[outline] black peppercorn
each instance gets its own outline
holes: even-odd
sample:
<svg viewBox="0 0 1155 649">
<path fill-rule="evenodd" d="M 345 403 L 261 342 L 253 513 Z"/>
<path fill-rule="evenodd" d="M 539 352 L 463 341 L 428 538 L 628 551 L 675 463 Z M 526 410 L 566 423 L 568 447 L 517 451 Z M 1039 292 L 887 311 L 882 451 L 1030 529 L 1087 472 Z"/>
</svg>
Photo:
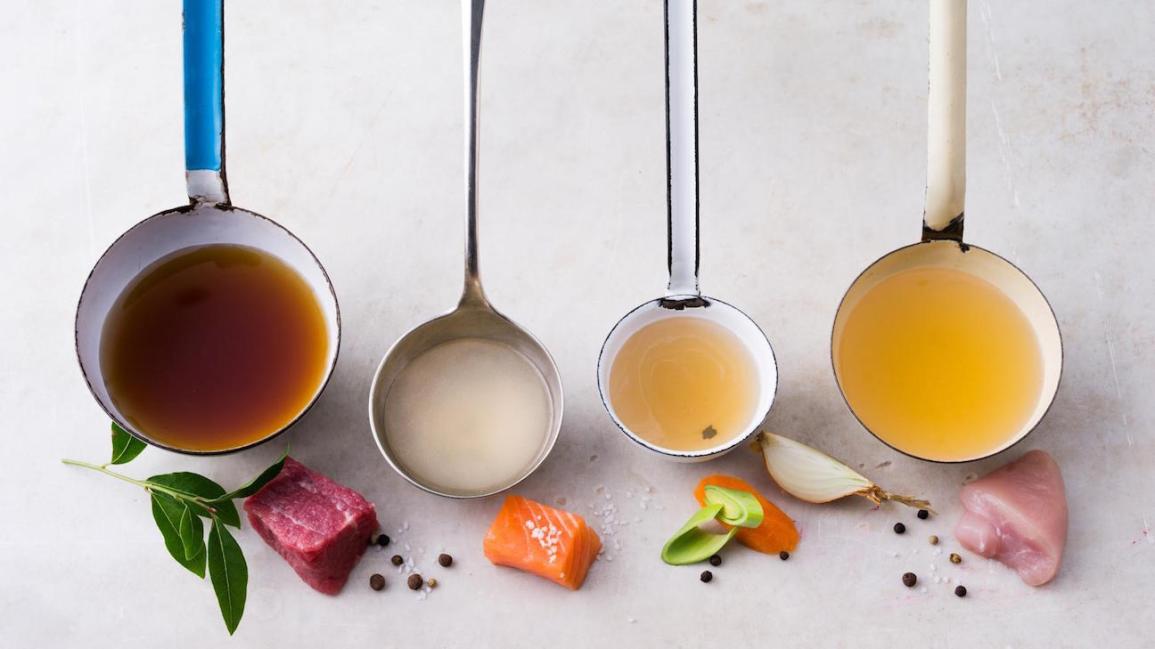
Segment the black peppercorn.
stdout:
<svg viewBox="0 0 1155 649">
<path fill-rule="evenodd" d="M 925 509 L 920 509 L 917 513 L 917 517 L 922 520 L 925 520 L 929 518 L 929 511 Z"/>
<path fill-rule="evenodd" d="M 903 523 L 899 522 L 894 525 L 893 529 L 896 534 L 904 534 L 907 529 Z"/>
<path fill-rule="evenodd" d="M 389 545 L 391 539 L 387 535 L 383 534 L 379 534 L 376 539 L 376 544 L 381 547 L 385 547 Z"/>
<path fill-rule="evenodd" d="M 700 576 L 700 580 L 704 583 L 709 583 L 713 578 L 712 572 L 708 570 L 704 570 Z"/>
<path fill-rule="evenodd" d="M 967 596 L 967 590 L 965 586 L 959 585 L 954 590 L 955 595 L 961 598 Z"/>
<path fill-rule="evenodd" d="M 423 583 L 423 579 L 420 574 L 414 573 L 409 576 L 407 582 L 408 587 L 412 590 L 418 590 L 422 587 Z"/>
<path fill-rule="evenodd" d="M 440 566 L 444 567 L 448 567 L 452 565 L 453 561 L 452 556 L 446 553 L 441 553 L 438 557 L 438 562 Z"/>
<path fill-rule="evenodd" d="M 404 563 L 404 559 L 399 555 L 393 555 L 391 558 L 391 563 L 395 566 L 400 566 Z"/>
<path fill-rule="evenodd" d="M 716 554 L 709 557 L 708 561 L 711 566 L 717 566 L 721 565 L 722 561 L 721 557 Z"/>
<path fill-rule="evenodd" d="M 906 587 L 910 588 L 915 586 L 917 582 L 917 576 L 911 572 L 907 572 L 902 575 L 902 582 Z"/>
<path fill-rule="evenodd" d="M 950 553 L 949 558 L 950 562 L 954 564 L 959 564 L 962 562 L 962 558 L 959 554 L 955 553 Z"/>
<path fill-rule="evenodd" d="M 385 578 L 380 574 L 372 574 L 369 581 L 370 586 L 373 590 L 378 591 L 384 589 L 385 585 Z"/>
<path fill-rule="evenodd" d="M 786 551 L 780 551 L 779 554 L 779 558 L 784 561 L 790 558 L 790 553 Z"/>
</svg>

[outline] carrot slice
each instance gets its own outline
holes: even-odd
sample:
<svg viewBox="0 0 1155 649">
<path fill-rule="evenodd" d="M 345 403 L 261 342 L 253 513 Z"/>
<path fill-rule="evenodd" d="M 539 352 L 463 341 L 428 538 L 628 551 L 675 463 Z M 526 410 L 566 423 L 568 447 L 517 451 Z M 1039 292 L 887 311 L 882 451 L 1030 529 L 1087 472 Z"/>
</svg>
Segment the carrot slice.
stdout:
<svg viewBox="0 0 1155 649">
<path fill-rule="evenodd" d="M 757 528 L 739 528 L 736 537 L 741 543 L 754 550 L 769 554 L 777 554 L 782 551 L 794 551 L 800 537 L 793 521 L 781 510 L 765 498 L 749 484 L 742 479 L 732 476 L 716 474 L 707 476 L 701 480 L 695 489 L 694 495 L 700 505 L 705 505 L 705 487 L 711 485 L 749 492 L 755 496 L 763 508 L 764 514 L 762 523 Z"/>
</svg>

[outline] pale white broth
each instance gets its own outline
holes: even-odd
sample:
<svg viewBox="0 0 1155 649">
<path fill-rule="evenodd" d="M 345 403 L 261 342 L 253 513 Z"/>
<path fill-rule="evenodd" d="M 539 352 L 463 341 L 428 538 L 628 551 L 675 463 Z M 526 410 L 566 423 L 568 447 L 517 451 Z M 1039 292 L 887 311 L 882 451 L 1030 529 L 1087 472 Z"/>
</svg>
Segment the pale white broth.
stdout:
<svg viewBox="0 0 1155 649">
<path fill-rule="evenodd" d="M 448 492 L 481 492 L 502 487 L 531 467 L 548 438 L 552 416 L 552 405 L 545 381 L 535 366 L 517 350 L 501 342 L 477 338 L 463 338 L 439 344 L 412 360 L 396 377 L 384 403 L 385 438 L 397 461 L 420 482 Z"/>
</svg>

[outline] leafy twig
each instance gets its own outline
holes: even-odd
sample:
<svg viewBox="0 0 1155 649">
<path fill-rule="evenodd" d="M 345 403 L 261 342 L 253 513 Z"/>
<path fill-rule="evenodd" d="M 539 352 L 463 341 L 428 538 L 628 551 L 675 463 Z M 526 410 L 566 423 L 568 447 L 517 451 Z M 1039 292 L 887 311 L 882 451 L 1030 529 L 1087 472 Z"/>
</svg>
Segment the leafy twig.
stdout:
<svg viewBox="0 0 1155 649">
<path fill-rule="evenodd" d="M 140 480 L 109 470 L 110 465 L 125 464 L 140 455 L 146 444 L 114 423 L 112 423 L 112 459 L 105 465 L 67 459 L 61 460 L 64 464 L 93 470 L 145 489 L 149 493 L 153 517 L 171 557 L 202 580 L 207 568 L 229 635 L 234 633 L 243 615 L 248 581 L 247 564 L 241 548 L 226 527 L 240 527 L 240 517 L 234 500 L 249 497 L 277 476 L 284 465 L 286 454 L 248 483 L 230 492 L 205 476 L 189 472 L 163 474 Z M 210 521 L 207 546 L 203 519 Z"/>
</svg>

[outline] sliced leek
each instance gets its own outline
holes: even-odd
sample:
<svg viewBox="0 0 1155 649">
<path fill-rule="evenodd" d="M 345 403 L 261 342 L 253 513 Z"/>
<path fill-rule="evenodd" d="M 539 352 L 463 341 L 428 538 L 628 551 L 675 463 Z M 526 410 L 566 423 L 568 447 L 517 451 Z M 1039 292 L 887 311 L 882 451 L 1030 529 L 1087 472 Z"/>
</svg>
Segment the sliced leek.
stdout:
<svg viewBox="0 0 1155 649">
<path fill-rule="evenodd" d="M 724 488 L 711 485 L 705 488 L 706 505 L 697 511 L 664 545 L 661 555 L 664 562 L 673 565 L 685 565 L 704 561 L 721 550 L 733 537 L 741 527 L 756 527 L 761 524 L 764 514 L 762 506 L 754 495 L 744 491 Z M 704 530 L 701 526 L 715 519 L 731 526 L 727 531 L 721 533 Z"/>
</svg>

